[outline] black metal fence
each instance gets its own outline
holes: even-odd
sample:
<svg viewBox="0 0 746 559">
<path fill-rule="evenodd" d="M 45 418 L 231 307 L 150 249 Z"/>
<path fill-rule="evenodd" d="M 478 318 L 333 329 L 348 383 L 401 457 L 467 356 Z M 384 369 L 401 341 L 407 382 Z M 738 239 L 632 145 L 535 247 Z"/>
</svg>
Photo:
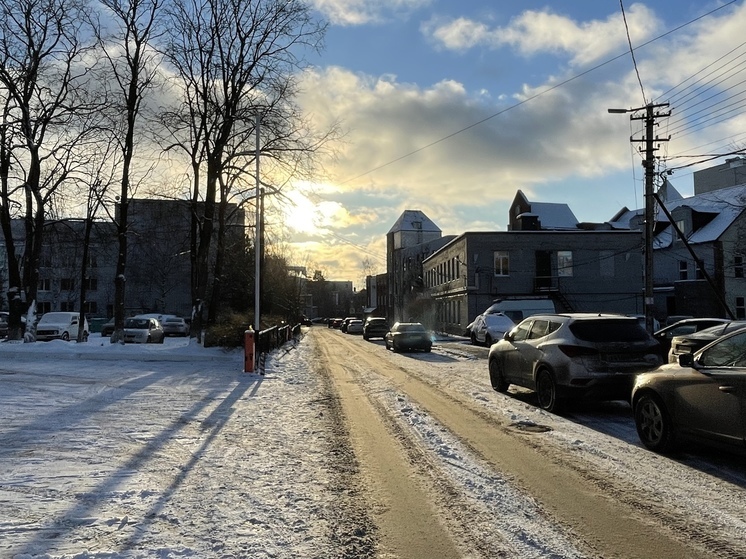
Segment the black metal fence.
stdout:
<svg viewBox="0 0 746 559">
<path fill-rule="evenodd" d="M 292 325 L 276 326 L 260 331 L 257 337 L 255 349 L 256 367 L 256 372 L 264 375 L 266 358 L 269 353 L 275 349 L 279 348 L 291 341 L 297 341 L 301 333 L 301 324 Z"/>
</svg>

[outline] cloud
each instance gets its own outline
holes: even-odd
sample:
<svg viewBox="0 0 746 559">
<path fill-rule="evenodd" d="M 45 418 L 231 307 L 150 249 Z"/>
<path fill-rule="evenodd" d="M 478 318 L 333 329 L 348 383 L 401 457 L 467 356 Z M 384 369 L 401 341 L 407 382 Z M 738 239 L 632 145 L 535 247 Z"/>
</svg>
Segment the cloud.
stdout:
<svg viewBox="0 0 746 559">
<path fill-rule="evenodd" d="M 344 26 L 352 26 L 376 23 L 380 23 L 391 17 L 405 17 L 413 11 L 430 4 L 431 0 L 312 0 L 311 4 L 329 20 L 332 24 Z"/>
<path fill-rule="evenodd" d="M 475 92 L 453 78 L 426 85 L 408 83 L 391 74 L 370 75 L 335 66 L 306 72 L 299 102 L 321 130 L 338 119 L 347 135 L 335 148 L 335 157 L 322 163 L 328 173 L 318 199 L 338 202 L 347 212 L 323 230 L 327 237 L 307 238 L 322 246 L 337 238 L 334 250 L 323 249 L 325 263 L 336 262 L 334 269 L 354 279 L 362 254 L 354 245 L 385 254 L 385 235 L 404 209 L 422 209 L 447 235 L 476 230 L 505 230 L 508 205 L 520 188 L 531 200 L 559 202 L 575 199 L 571 207 L 582 221 L 604 221 L 624 205 L 635 206 L 642 177 L 641 157 L 628 138 L 642 136 L 642 122 L 630 120 L 629 115 L 609 115 L 607 108 L 643 105 L 639 83 L 629 57 L 623 57 L 584 75 L 571 65 L 608 60 L 627 48 L 620 15 L 581 24 L 547 12 L 525 12 L 502 31 L 502 42 L 524 53 L 554 52 L 569 62 L 543 82 L 506 93 L 480 84 Z M 655 99 L 741 43 L 746 7 L 713 16 L 635 52 L 648 99 Z M 674 139 L 662 147 L 660 154 L 684 152 L 711 138 L 721 138 L 732 132 L 735 120 L 693 136 Z M 633 42 L 649 39 L 659 24 L 653 14 L 639 4 L 627 11 Z M 475 44 L 496 48 L 495 29 L 474 24 L 473 33 L 452 25 L 451 46 L 471 35 Z M 619 188 L 620 181 L 629 185 L 626 192 Z M 551 24 L 557 36 L 546 33 Z M 342 238 L 355 244 L 343 247 Z M 659 133 L 666 134 L 665 120 Z"/>
<path fill-rule="evenodd" d="M 603 20 L 594 20 L 586 22 L 577 22 L 568 17 L 554 13 L 547 8 L 541 11 L 526 10 L 503 27 L 491 27 L 484 22 L 461 17 L 453 19 L 434 18 L 420 26 L 422 33 L 442 48 L 462 52 L 478 47 L 490 49 L 512 48 L 525 57 L 546 53 L 567 56 L 572 65 L 584 65 L 624 51 L 628 46 L 621 13 L 614 14 Z M 626 13 L 633 45 L 641 43 L 655 35 L 661 26 L 660 21 L 650 9 L 641 4 L 633 4 Z"/>
</svg>

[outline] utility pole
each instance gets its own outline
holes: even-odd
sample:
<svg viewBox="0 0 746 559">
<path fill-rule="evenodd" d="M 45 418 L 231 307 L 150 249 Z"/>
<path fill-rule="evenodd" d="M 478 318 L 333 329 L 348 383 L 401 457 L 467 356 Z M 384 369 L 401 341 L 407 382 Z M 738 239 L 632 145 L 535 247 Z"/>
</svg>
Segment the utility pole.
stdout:
<svg viewBox="0 0 746 559">
<path fill-rule="evenodd" d="M 646 329 L 652 333 L 654 320 L 654 267 L 653 248 L 655 213 L 655 193 L 654 189 L 656 144 L 671 139 L 669 138 L 661 139 L 654 136 L 655 119 L 670 116 L 670 111 L 664 114 L 655 112 L 657 108 L 668 107 L 668 103 L 649 104 L 644 107 L 632 109 L 607 109 L 611 113 L 621 113 L 645 111 L 644 116 L 630 116 L 631 120 L 645 120 L 645 136 L 640 139 L 630 138 L 630 142 L 641 142 L 645 144 L 644 157 L 642 164 L 645 171 L 645 179 L 644 240 L 644 303 L 646 323 Z"/>
</svg>

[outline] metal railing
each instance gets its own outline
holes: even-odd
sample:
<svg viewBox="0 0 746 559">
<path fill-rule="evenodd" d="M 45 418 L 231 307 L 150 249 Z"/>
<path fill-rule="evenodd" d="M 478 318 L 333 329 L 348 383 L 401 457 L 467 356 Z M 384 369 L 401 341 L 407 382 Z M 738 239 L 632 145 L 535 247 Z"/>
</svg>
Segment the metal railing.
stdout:
<svg viewBox="0 0 746 559">
<path fill-rule="evenodd" d="M 297 342 L 300 337 L 301 329 L 301 324 L 292 325 L 276 326 L 260 331 L 256 339 L 255 351 L 256 361 L 256 371 L 264 375 L 267 354 L 280 347 L 291 341 Z"/>
</svg>

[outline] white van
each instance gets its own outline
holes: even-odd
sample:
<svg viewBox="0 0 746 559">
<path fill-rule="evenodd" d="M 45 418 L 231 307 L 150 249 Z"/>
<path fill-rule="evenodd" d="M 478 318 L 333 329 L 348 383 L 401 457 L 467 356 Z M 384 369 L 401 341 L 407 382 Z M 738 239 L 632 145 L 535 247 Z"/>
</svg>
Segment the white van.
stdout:
<svg viewBox="0 0 746 559">
<path fill-rule="evenodd" d="M 507 299 L 495 301 L 483 314 L 501 313 L 510 318 L 513 322 L 517 324 L 525 318 L 537 314 L 553 314 L 557 312 L 553 300 L 546 298 L 534 298 L 530 299 Z"/>
<path fill-rule="evenodd" d="M 36 328 L 36 340 L 41 341 L 46 341 L 56 339 L 60 339 L 65 341 L 76 340 L 79 332 L 79 312 L 50 312 L 44 314 L 39 321 Z M 83 329 L 83 340 L 87 342 L 89 331 L 88 320 L 84 318 Z"/>
</svg>

